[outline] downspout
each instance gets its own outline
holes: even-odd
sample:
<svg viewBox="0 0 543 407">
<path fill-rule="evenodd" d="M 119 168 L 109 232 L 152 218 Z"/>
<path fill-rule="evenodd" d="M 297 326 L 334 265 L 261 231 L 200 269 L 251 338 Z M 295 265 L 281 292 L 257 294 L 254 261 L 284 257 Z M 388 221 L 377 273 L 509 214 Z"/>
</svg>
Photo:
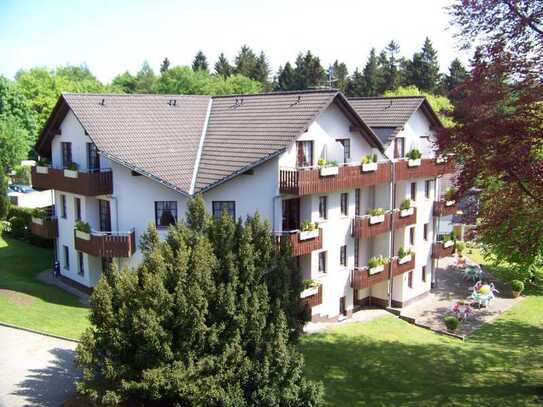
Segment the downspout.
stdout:
<svg viewBox="0 0 543 407">
<path fill-rule="evenodd" d="M 437 222 L 435 221 L 435 217 L 434 215 L 433 230 L 432 253 L 432 275 L 431 288 L 435 288 L 437 285 L 437 269 L 439 265 L 439 259 L 433 259 L 433 253 L 434 247 L 437 242 L 437 238 L 440 226 L 441 216 L 437 216 Z M 435 177 L 435 183 L 433 204 L 438 201 L 440 185 L 440 177 Z"/>
<path fill-rule="evenodd" d="M 395 233 L 394 222 L 395 214 L 394 210 L 396 205 L 396 190 L 395 183 L 396 185 L 395 174 L 395 167 L 396 163 L 392 159 L 390 164 L 391 171 L 390 196 L 391 220 L 390 224 L 389 245 L 389 251 L 388 256 L 390 260 L 388 266 L 389 279 L 388 290 L 388 307 L 391 308 L 392 306 L 393 284 L 392 265 L 392 261 L 394 249 Z"/>
</svg>

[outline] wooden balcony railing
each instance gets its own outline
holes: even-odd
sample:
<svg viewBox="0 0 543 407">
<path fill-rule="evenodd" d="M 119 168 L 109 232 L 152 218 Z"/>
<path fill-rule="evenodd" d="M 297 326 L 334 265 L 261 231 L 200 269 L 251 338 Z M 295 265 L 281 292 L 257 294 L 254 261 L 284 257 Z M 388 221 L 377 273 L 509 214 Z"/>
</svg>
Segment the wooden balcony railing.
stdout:
<svg viewBox="0 0 543 407">
<path fill-rule="evenodd" d="M 310 307 L 312 307 L 317 306 L 322 304 L 322 297 L 323 299 L 322 291 L 323 293 L 322 283 L 318 288 L 318 292 L 315 294 L 301 299 L 301 302 L 306 304 Z"/>
<path fill-rule="evenodd" d="M 391 265 L 392 276 L 396 276 L 412 270 L 415 268 L 415 254 L 411 254 L 411 258 L 409 261 L 405 262 L 402 264 L 400 264 L 401 259 L 397 257 L 393 258 Z"/>
<path fill-rule="evenodd" d="M 34 235 L 39 236 L 46 239 L 54 239 L 58 238 L 58 221 L 56 217 L 49 216 L 51 217 L 32 217 L 31 231 Z"/>
<path fill-rule="evenodd" d="M 351 284 L 352 288 L 357 289 L 368 288 L 374 285 L 388 280 L 388 265 L 385 265 L 382 271 L 372 274 L 367 266 L 363 267 L 355 267 L 352 272 L 351 277 Z"/>
<path fill-rule="evenodd" d="M 367 239 L 390 231 L 390 225 L 392 213 L 390 210 L 389 212 L 385 213 L 383 222 L 377 223 L 371 223 L 371 219 L 370 215 L 358 216 L 355 217 L 352 222 L 352 236 L 364 239 Z"/>
<path fill-rule="evenodd" d="M 455 247 L 454 243 L 448 247 L 445 247 L 446 242 L 435 242 L 432 247 L 432 258 L 435 259 L 440 259 L 446 257 L 452 256 L 453 255 L 455 251 Z"/>
<path fill-rule="evenodd" d="M 377 164 L 377 169 L 374 171 L 363 172 L 361 165 L 345 165 L 338 167 L 338 175 L 321 176 L 319 168 L 305 169 L 281 169 L 279 176 L 279 188 L 281 193 L 290 194 L 301 196 L 311 194 L 337 191 L 342 189 L 362 187 L 391 182 L 391 174 L 390 163 L 386 162 L 382 162 Z"/>
<path fill-rule="evenodd" d="M 322 229 L 319 229 L 317 236 L 310 238 L 304 240 L 303 235 L 299 230 L 291 231 L 286 231 L 277 236 L 277 243 L 281 243 L 281 240 L 286 239 L 290 244 L 292 248 L 292 252 L 293 256 L 299 256 L 309 254 L 314 251 L 322 249 Z"/>
<path fill-rule="evenodd" d="M 433 207 L 433 212 L 434 216 L 444 216 L 453 215 L 457 213 L 458 209 L 458 205 L 457 205 L 456 201 L 451 201 L 442 200 L 434 202 Z"/>
<path fill-rule="evenodd" d="M 74 235 L 75 249 L 94 256 L 110 258 L 126 257 L 130 257 L 136 252 L 135 232 L 134 230 L 125 233 L 113 232 L 91 232 L 89 235 L 76 230 L 74 230 Z"/>
<path fill-rule="evenodd" d="M 403 211 L 398 209 L 394 210 L 394 229 L 405 227 L 411 225 L 416 224 L 417 220 L 417 208 L 414 207 L 409 210 Z"/>
<path fill-rule="evenodd" d="M 419 166 L 409 167 L 407 159 L 398 160 L 395 164 L 395 177 L 396 181 L 400 181 L 417 178 L 428 177 L 434 177 L 455 172 L 455 164 L 453 159 L 449 158 L 445 161 L 441 162 L 437 159 L 431 158 L 433 159 L 421 159 L 421 163 Z"/>
<path fill-rule="evenodd" d="M 32 167 L 31 174 L 32 184 L 34 188 L 42 190 L 47 189 L 51 189 L 78 194 L 88 196 L 104 195 L 113 193 L 113 186 L 112 173 L 110 169 L 105 169 L 87 172 L 83 171 L 74 171 L 45 167 Z"/>
</svg>

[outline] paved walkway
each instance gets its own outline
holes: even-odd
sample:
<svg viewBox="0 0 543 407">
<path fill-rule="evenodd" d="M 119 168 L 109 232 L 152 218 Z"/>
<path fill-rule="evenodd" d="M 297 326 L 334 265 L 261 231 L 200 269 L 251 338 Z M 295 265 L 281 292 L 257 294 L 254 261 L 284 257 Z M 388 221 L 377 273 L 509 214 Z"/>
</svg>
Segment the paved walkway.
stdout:
<svg viewBox="0 0 543 407">
<path fill-rule="evenodd" d="M 76 347 L 76 343 L 31 333 L 26 331 L 0 326 L 0 407 L 34 406 L 51 407 L 61 406 L 63 402 L 71 396 L 74 390 L 74 380 L 78 377 L 78 373 L 73 364 L 74 351 Z"/>
<path fill-rule="evenodd" d="M 438 330 L 446 330 L 442 318 L 449 312 L 451 305 L 460 300 L 467 300 L 471 292 L 472 282 L 464 279 L 463 273 L 456 268 L 456 257 L 450 257 L 439 260 L 440 266 L 437 270 L 437 285 L 427 297 L 401 310 L 403 316 L 415 319 L 416 323 Z M 494 283 L 499 292 L 487 308 L 478 309 L 478 305 L 472 305 L 474 314 L 461 324 L 456 333 L 463 336 L 469 335 L 486 323 L 491 321 L 520 301 L 523 297 L 513 298 L 510 288 L 485 271 L 483 281 Z"/>
<path fill-rule="evenodd" d="M 385 316 L 390 316 L 391 314 L 387 311 L 383 309 L 373 308 L 367 308 L 353 313 L 352 317 L 339 322 L 311 322 L 307 323 L 304 327 L 304 333 L 309 334 L 317 333 L 336 326 L 352 323 L 361 322 L 365 322 L 369 321 Z"/>
</svg>

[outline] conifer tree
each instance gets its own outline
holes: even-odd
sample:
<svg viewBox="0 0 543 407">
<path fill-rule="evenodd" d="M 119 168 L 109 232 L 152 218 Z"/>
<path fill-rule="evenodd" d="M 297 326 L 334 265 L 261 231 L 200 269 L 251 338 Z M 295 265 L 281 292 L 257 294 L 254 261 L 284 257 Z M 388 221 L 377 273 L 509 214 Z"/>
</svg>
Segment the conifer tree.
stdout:
<svg viewBox="0 0 543 407">
<path fill-rule="evenodd" d="M 383 93 L 388 90 L 394 90 L 399 86 L 400 82 L 399 60 L 398 55 L 400 51 L 400 47 L 395 41 L 391 41 L 386 47 L 383 54 L 381 56 L 382 84 L 379 94 Z"/>
<path fill-rule="evenodd" d="M 233 69 L 228 60 L 225 56 L 224 53 L 221 52 L 216 63 L 214 67 L 216 75 L 220 75 L 224 77 L 228 77 L 232 74 L 233 70 Z"/>
<path fill-rule="evenodd" d="M 296 87 L 296 83 L 294 71 L 290 63 L 291 62 L 287 62 L 283 68 L 279 67 L 277 79 L 276 84 L 276 90 L 294 90 Z"/>
<path fill-rule="evenodd" d="M 325 78 L 325 71 L 320 62 L 319 58 L 315 56 L 309 51 L 304 56 L 301 52 L 297 57 L 294 71 L 295 83 L 295 89 L 299 90 L 303 90 L 316 87 L 322 84 Z"/>
<path fill-rule="evenodd" d="M 372 48 L 367 62 L 363 70 L 364 86 L 364 96 L 377 96 L 381 87 L 382 80 L 382 76 L 379 65 L 378 60 L 376 53 L 375 48 Z"/>
<path fill-rule="evenodd" d="M 144 61 L 142 67 L 136 76 L 136 80 L 135 93 L 153 93 L 156 81 L 156 77 L 152 69 L 147 61 Z"/>
<path fill-rule="evenodd" d="M 196 72 L 197 71 L 203 71 L 208 72 L 208 65 L 207 58 L 203 52 L 202 50 L 199 50 L 196 55 L 193 61 L 192 66 L 192 70 Z"/>
<path fill-rule="evenodd" d="M 234 73 L 240 74 L 249 78 L 254 79 L 254 74 L 256 70 L 257 63 L 257 59 L 256 55 L 252 49 L 246 45 L 243 45 L 235 59 L 235 64 Z"/>
<path fill-rule="evenodd" d="M 166 57 L 165 57 L 160 67 L 160 73 L 163 74 L 169 69 L 170 63 L 169 59 Z"/>
<path fill-rule="evenodd" d="M 364 77 L 358 68 L 357 68 L 349 79 L 347 83 L 346 90 L 346 95 L 350 97 L 358 97 L 365 96 L 365 82 Z"/>
<path fill-rule="evenodd" d="M 345 93 L 347 85 L 348 79 L 348 70 L 346 64 L 342 62 L 341 63 L 336 60 L 332 66 L 333 72 L 334 87 Z"/>
<path fill-rule="evenodd" d="M 254 71 L 250 77 L 250 78 L 258 81 L 264 84 L 268 84 L 268 78 L 270 71 L 269 65 L 266 56 L 262 50 L 256 61 Z"/>
<path fill-rule="evenodd" d="M 455 58 L 451 63 L 449 67 L 449 74 L 445 75 L 444 80 L 444 89 L 449 97 L 454 100 L 453 90 L 467 78 L 468 74 L 466 69 L 458 58 Z"/>
<path fill-rule="evenodd" d="M 433 47 L 432 43 L 427 36 L 420 52 L 414 54 L 412 60 L 405 61 L 404 65 L 405 73 L 405 85 L 413 85 L 421 90 L 433 93 L 437 90 L 440 81 L 439 64 L 437 56 L 437 52 Z"/>
</svg>

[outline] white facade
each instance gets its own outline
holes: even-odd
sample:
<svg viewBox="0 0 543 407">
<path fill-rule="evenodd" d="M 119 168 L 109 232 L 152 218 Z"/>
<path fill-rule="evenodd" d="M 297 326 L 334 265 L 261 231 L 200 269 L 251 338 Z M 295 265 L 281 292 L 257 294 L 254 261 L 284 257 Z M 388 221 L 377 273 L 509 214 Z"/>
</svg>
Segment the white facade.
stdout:
<svg viewBox="0 0 543 407">
<path fill-rule="evenodd" d="M 234 201 L 236 218 L 244 218 L 257 212 L 268 222 L 276 233 L 283 232 L 283 201 L 298 197 L 280 194 L 279 173 L 281 169 L 296 168 L 296 141 L 313 141 L 313 164 L 320 159 L 334 160 L 343 165 L 359 165 L 363 154 L 377 154 L 379 162 L 389 162 L 393 154 L 393 142 L 387 147 L 384 154 L 372 147 L 360 133 L 351 131 L 351 122 L 336 105 L 332 104 L 311 124 L 307 130 L 282 153 L 247 172 L 213 187 L 203 194 L 208 210 L 212 211 L 214 201 Z M 74 243 L 74 229 L 76 218 L 76 197 L 81 201 L 81 220 L 89 223 L 93 230 L 100 230 L 99 199 L 109 201 L 111 232 L 128 232 L 134 229 L 137 244 L 148 225 L 155 223 L 155 202 L 176 201 L 178 219 L 184 215 L 188 197 L 145 176 L 136 174 L 129 169 L 100 155 L 101 168 L 111 168 L 113 179 L 113 195 L 90 197 L 55 191 L 56 212 L 59 218 L 59 237 L 57 241 L 57 254 L 63 275 L 87 287 L 95 286 L 102 271 L 102 259 L 83 253 L 83 271 L 79 267 L 79 258 Z M 325 318 L 334 318 L 340 314 L 340 298 L 344 297 L 345 311 L 352 311 L 356 301 L 370 297 L 387 301 L 389 289 L 388 281 L 358 291 L 355 299 L 355 292 L 351 286 L 351 274 L 355 264 L 355 241 L 351 231 L 355 208 L 356 189 L 352 188 L 300 197 L 299 221 L 317 222 L 322 230 L 322 249 L 299 257 L 299 263 L 305 278 L 321 280 L 323 287 L 323 303 L 312 308 L 312 314 Z M 370 257 L 380 255 L 387 257 L 398 255 L 390 252 L 393 245 L 396 250 L 401 246 L 411 247 L 416 254 L 416 262 L 409 286 L 409 272 L 396 276 L 392 284 L 392 300 L 406 302 L 430 290 L 432 264 L 431 255 L 434 230 L 433 203 L 436 199 L 437 180 L 420 178 L 396 183 L 396 197 L 391 196 L 393 189 L 390 183 L 360 188 L 360 214 L 365 215 L 371 208 L 382 208 L 388 211 L 399 207 L 400 203 L 411 195 L 411 182 L 416 183 L 415 205 L 417 209 L 417 224 L 367 239 L 360 239 L 358 249 L 360 266 L 366 265 Z M 61 167 L 62 159 L 61 142 L 72 142 L 72 159 L 82 171 L 88 169 L 87 144 L 93 142 L 70 111 L 61 125 L 61 134 L 54 137 L 52 144 L 52 167 Z M 433 156 L 430 123 L 421 112 L 417 110 L 396 137 L 405 137 L 405 152 L 418 147 L 426 158 Z M 135 266 L 141 259 L 139 248 L 129 259 L 114 259 L 123 265 Z M 320 218 L 319 201 L 325 195 L 327 200 L 327 219 Z M 326 273 L 319 273 L 319 255 L 322 251 L 326 253 Z M 339 140 L 350 139 L 350 156 L 344 160 L 344 148 Z M 347 214 L 341 212 L 341 194 L 348 194 Z M 346 265 L 340 265 L 341 246 L 346 246 Z M 409 227 L 415 228 L 414 243 L 410 244 Z M 66 217 L 62 216 L 62 195 L 66 203 Z M 65 246 L 69 255 L 69 268 L 65 266 Z M 426 180 L 432 180 L 431 188 L 427 196 Z M 424 266 L 426 270 L 425 282 L 422 276 Z M 424 237 L 424 223 L 428 232 Z"/>
</svg>

